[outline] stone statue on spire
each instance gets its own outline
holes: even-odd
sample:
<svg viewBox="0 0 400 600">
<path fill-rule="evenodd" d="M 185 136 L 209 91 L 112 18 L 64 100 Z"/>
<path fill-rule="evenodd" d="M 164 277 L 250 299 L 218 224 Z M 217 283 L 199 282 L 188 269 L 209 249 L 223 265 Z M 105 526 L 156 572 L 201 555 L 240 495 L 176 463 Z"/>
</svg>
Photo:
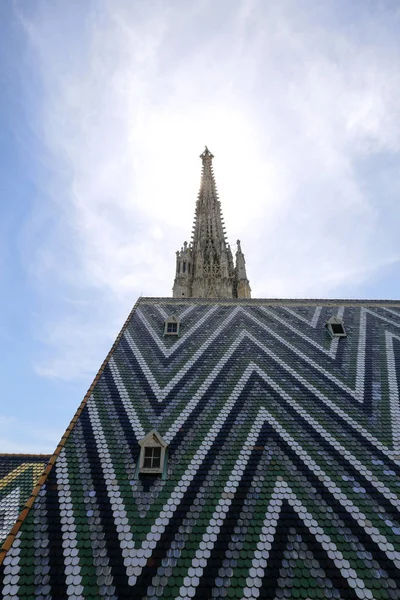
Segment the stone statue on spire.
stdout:
<svg viewBox="0 0 400 600">
<path fill-rule="evenodd" d="M 250 298 L 251 294 L 250 286 L 247 279 L 244 256 L 241 250 L 239 241 L 236 256 L 236 266 L 234 265 L 232 253 L 226 238 L 225 229 L 212 166 L 213 155 L 206 146 L 200 157 L 202 161 L 202 171 L 200 189 L 197 201 L 191 243 L 185 242 L 180 251 L 176 252 L 176 272 L 173 290 L 173 297 Z"/>
</svg>

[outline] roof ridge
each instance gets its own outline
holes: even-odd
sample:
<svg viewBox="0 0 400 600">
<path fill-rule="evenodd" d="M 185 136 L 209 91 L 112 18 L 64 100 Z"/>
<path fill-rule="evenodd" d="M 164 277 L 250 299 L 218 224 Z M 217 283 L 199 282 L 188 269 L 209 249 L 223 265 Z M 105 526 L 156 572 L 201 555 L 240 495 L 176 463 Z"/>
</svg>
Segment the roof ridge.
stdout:
<svg viewBox="0 0 400 600">
<path fill-rule="evenodd" d="M 41 458 L 50 457 L 53 455 L 50 453 L 37 454 L 35 453 L 0 453 L 0 457 L 36 457 Z"/>
<path fill-rule="evenodd" d="M 392 299 L 362 299 L 340 298 L 273 298 L 269 299 L 259 298 L 212 298 L 190 297 L 183 298 L 142 296 L 138 299 L 138 303 L 149 301 L 161 301 L 169 303 L 224 303 L 233 304 L 237 303 L 242 304 L 273 304 L 277 305 L 282 304 L 313 304 L 317 303 L 324 304 L 328 304 L 366 305 L 370 304 L 375 306 L 380 304 L 400 306 L 400 300 Z"/>
</svg>

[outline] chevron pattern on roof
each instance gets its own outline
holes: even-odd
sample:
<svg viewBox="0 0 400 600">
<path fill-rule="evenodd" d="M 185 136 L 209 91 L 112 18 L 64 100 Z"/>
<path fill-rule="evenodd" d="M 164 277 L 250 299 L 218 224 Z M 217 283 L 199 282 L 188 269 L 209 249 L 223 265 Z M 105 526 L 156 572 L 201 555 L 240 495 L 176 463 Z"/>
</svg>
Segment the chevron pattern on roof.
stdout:
<svg viewBox="0 0 400 600">
<path fill-rule="evenodd" d="M 3 561 L 2 595 L 7 598 L 207 599 L 211 598 L 266 599 L 289 598 L 400 599 L 400 424 L 399 415 L 400 357 L 400 302 L 184 300 L 140 299 Z M 138 441 L 155 428 L 168 445 L 168 477 L 139 478 L 136 468 L 140 450 Z M 343 319 L 348 337 L 330 339 L 323 324 L 333 315 Z M 180 319 L 180 337 L 163 337 L 164 320 L 173 314 Z"/>
<path fill-rule="evenodd" d="M 43 470 L 50 456 L 46 455 L 30 455 L 8 454 L 0 454 L 0 546 L 4 542 L 23 508 Z"/>
</svg>

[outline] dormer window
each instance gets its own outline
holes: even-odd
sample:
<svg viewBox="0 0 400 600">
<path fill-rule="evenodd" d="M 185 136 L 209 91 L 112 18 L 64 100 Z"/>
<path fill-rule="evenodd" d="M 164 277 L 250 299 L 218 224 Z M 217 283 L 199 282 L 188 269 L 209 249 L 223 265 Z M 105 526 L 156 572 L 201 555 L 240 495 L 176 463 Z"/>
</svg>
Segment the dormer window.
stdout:
<svg viewBox="0 0 400 600">
<path fill-rule="evenodd" d="M 175 316 L 172 316 L 167 319 L 166 320 L 164 324 L 164 335 L 175 336 L 179 336 L 180 322 Z"/>
<path fill-rule="evenodd" d="M 139 472 L 149 474 L 159 474 L 163 473 L 166 462 L 166 451 L 167 445 L 161 436 L 156 430 L 151 430 L 143 439 L 138 442 L 141 447 L 139 462 Z"/>
<path fill-rule="evenodd" d="M 342 318 L 332 316 L 326 323 L 325 326 L 329 334 L 332 338 L 337 337 L 345 337 L 347 336 Z"/>
</svg>

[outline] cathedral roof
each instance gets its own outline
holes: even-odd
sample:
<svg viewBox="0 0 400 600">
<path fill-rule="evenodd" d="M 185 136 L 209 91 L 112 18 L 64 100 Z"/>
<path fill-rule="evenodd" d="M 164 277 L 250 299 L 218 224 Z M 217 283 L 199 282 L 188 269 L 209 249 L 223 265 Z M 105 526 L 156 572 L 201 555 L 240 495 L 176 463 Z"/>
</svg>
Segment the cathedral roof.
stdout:
<svg viewBox="0 0 400 600">
<path fill-rule="evenodd" d="M 187 299 L 141 298 L 136 304 L 3 548 L 2 596 L 8 598 L 197 598 L 341 598 L 345 599 L 400 598 L 400 435 L 399 406 L 400 340 L 400 301 Z M 141 474 L 138 467 L 142 440 L 152 431 L 166 444 L 166 467 L 161 475 Z M 173 314 L 179 321 L 179 335 L 165 335 L 164 322 Z M 340 338 L 331 323 L 343 328 Z"/>
</svg>

